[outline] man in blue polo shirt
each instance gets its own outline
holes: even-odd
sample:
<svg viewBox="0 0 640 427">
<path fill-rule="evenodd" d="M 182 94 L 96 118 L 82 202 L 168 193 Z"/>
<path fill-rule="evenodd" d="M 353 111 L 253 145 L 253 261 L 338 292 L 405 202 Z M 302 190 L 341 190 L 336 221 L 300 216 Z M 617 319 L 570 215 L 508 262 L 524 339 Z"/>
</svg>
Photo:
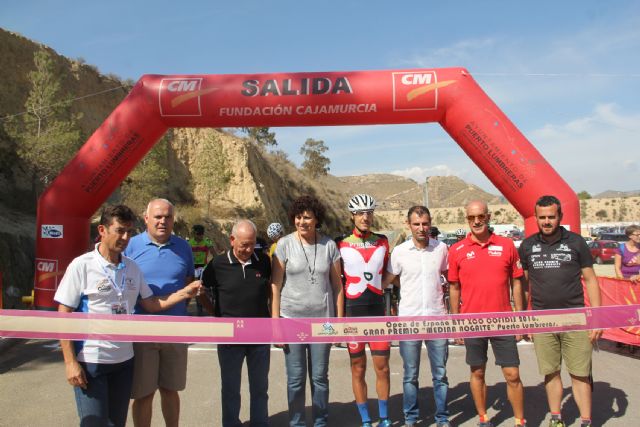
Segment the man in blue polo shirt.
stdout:
<svg viewBox="0 0 640 427">
<path fill-rule="evenodd" d="M 144 215 L 147 231 L 132 238 L 124 254 L 133 259 L 139 266 L 149 287 L 156 296 L 168 295 L 177 291 L 192 281 L 194 274 L 194 265 L 191 247 L 188 242 L 172 234 L 175 217 L 174 207 L 167 199 L 155 199 L 150 202 Z M 161 397 L 161 404 L 166 426 L 178 426 L 179 421 L 180 403 L 178 392 L 186 387 L 187 344 L 155 343 L 134 343 L 135 358 L 134 375 L 131 397 L 135 400 L 132 407 L 132 415 L 135 426 L 151 426 L 152 406 L 155 391 L 159 389 Z M 155 314 L 187 316 L 187 302 L 185 301 L 167 310 Z M 136 314 L 146 314 L 142 307 L 136 306 Z"/>
</svg>

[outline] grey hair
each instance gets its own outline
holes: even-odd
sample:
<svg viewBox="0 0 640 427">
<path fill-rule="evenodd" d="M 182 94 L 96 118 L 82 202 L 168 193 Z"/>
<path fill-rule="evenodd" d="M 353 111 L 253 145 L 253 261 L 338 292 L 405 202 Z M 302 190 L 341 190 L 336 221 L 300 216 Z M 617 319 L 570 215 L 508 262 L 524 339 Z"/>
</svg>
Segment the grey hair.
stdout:
<svg viewBox="0 0 640 427">
<path fill-rule="evenodd" d="M 148 217 L 151 206 L 156 202 L 163 202 L 167 204 L 171 207 L 172 212 L 175 216 L 175 206 L 169 200 L 162 198 L 155 198 L 157 199 L 153 199 L 148 203 L 147 208 L 145 212 L 145 216 Z"/>
<path fill-rule="evenodd" d="M 254 232 L 257 236 L 257 228 L 255 224 L 251 220 L 247 219 L 240 219 L 234 224 L 232 229 L 231 234 L 233 237 L 237 237 L 237 233 L 238 229 L 241 225 L 249 224 L 253 229 Z"/>
</svg>

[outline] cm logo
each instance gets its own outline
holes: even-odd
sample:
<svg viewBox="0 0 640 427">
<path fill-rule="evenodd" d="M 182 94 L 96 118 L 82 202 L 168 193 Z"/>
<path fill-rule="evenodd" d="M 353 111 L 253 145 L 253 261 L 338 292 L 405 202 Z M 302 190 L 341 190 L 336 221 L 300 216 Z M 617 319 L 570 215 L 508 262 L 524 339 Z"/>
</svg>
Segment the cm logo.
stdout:
<svg viewBox="0 0 640 427">
<path fill-rule="evenodd" d="M 49 272 L 53 272 L 57 270 L 57 262 L 55 261 L 38 261 L 36 265 L 36 267 L 39 272 L 43 272 L 45 273 Z"/>
<path fill-rule="evenodd" d="M 405 85 L 426 85 L 431 84 L 433 76 L 432 72 L 427 74 L 406 74 L 402 75 L 401 79 L 401 83 Z"/>
<path fill-rule="evenodd" d="M 394 111 L 433 110 L 438 109 L 438 90 L 457 82 L 455 80 L 439 81 L 435 70 L 431 71 L 426 70 L 421 72 L 392 72 L 393 96 L 393 105 Z"/>
<path fill-rule="evenodd" d="M 171 92 L 184 92 L 195 91 L 199 86 L 200 80 L 192 79 L 194 80 L 175 80 L 170 82 L 167 86 L 167 90 Z"/>
</svg>

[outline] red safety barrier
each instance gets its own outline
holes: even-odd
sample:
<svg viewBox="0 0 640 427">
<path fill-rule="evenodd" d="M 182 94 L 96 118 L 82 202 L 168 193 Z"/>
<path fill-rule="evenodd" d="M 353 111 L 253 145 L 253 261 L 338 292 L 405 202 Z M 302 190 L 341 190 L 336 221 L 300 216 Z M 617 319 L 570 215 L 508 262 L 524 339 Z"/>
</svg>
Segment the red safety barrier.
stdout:
<svg viewBox="0 0 640 427">
<path fill-rule="evenodd" d="M 640 303 L 640 285 L 635 284 L 631 281 L 606 277 L 598 277 L 601 292 L 602 306 L 625 305 L 635 305 Z M 631 326 L 633 327 L 616 328 L 608 329 L 603 333 L 603 338 L 613 341 L 631 345 L 640 346 L 640 326 Z"/>
</svg>

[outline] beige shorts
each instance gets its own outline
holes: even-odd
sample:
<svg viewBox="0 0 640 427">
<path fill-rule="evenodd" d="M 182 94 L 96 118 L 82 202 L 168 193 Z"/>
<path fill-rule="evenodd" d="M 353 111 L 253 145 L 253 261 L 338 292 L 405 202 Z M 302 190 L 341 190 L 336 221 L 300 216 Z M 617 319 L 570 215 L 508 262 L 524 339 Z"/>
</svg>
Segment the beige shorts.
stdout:
<svg viewBox="0 0 640 427">
<path fill-rule="evenodd" d="M 571 375 L 582 377 L 587 377 L 591 375 L 591 367 L 592 345 L 589 339 L 589 335 L 588 331 L 572 331 L 574 332 L 551 333 L 536 334 L 533 338 L 538 364 L 540 374 L 545 376 L 560 371 L 563 359 L 568 371 Z"/>
<path fill-rule="evenodd" d="M 179 391 L 184 389 L 186 385 L 186 379 L 188 344 L 160 343 L 134 343 L 134 371 L 131 397 L 135 399 L 146 397 L 160 388 L 172 391 Z"/>
</svg>

